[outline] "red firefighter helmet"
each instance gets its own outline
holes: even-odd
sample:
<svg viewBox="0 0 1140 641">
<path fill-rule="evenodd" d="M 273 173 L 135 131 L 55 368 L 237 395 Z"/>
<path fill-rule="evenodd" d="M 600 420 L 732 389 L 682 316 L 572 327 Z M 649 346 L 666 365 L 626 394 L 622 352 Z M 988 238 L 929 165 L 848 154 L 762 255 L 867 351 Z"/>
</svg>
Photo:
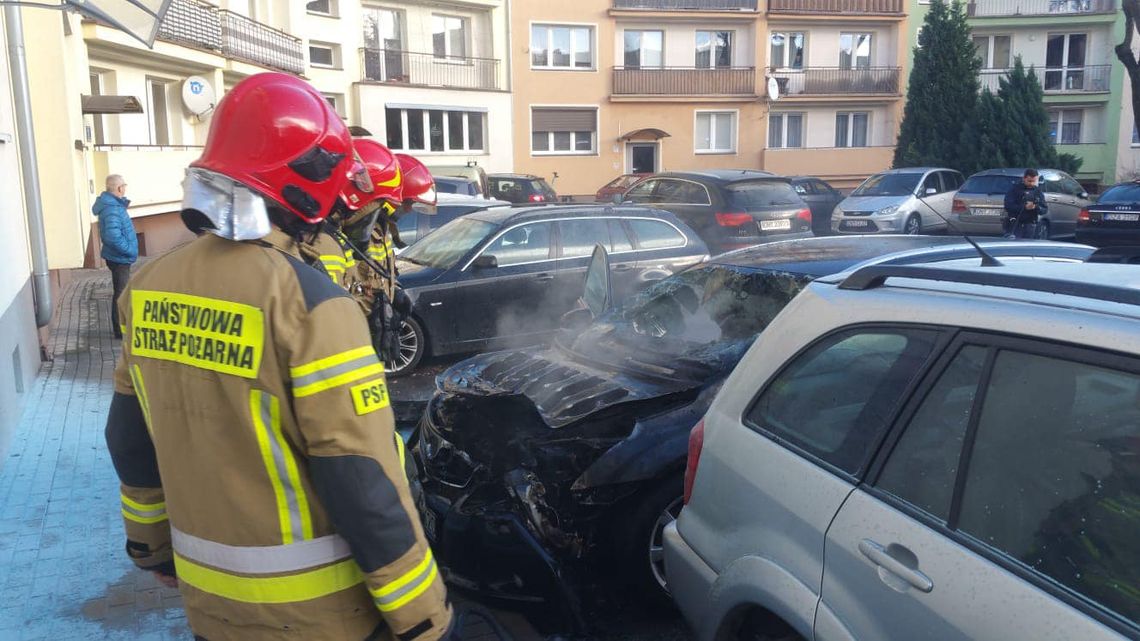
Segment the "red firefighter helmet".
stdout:
<svg viewBox="0 0 1140 641">
<path fill-rule="evenodd" d="M 433 206 L 437 205 L 437 197 L 435 184 L 429 169 L 417 159 L 406 154 L 396 154 L 403 176 L 403 199 Z"/>
<path fill-rule="evenodd" d="M 373 190 L 367 192 L 360 190 L 354 180 L 347 183 L 341 194 L 341 198 L 348 210 L 355 211 L 380 198 L 388 201 L 396 208 L 402 203 L 402 176 L 400 166 L 394 154 L 384 145 L 374 140 L 365 138 L 354 138 L 353 145 L 357 155 L 363 163 L 368 173 Z"/>
<path fill-rule="evenodd" d="M 327 217 L 347 181 L 352 180 L 363 192 L 371 189 L 367 172 L 353 153 L 352 140 L 347 127 L 319 92 L 298 77 L 281 73 L 261 73 L 239 82 L 218 104 L 202 155 L 191 166 L 215 172 L 255 190 L 266 198 L 308 222 L 315 223 Z"/>
</svg>

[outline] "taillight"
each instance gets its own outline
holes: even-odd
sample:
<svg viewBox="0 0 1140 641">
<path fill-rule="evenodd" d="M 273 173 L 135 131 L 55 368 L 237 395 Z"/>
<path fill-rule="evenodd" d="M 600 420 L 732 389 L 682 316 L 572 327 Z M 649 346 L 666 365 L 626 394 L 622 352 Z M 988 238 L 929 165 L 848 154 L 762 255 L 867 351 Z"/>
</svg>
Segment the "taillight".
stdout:
<svg viewBox="0 0 1140 641">
<path fill-rule="evenodd" d="M 1077 220 L 1078 224 L 1087 224 L 1091 221 L 1091 217 L 1090 212 L 1088 208 L 1082 208 L 1079 213 Z"/>
<path fill-rule="evenodd" d="M 805 208 L 797 212 L 796 218 L 804 221 L 810 224 L 812 220 L 812 215 L 810 209 Z"/>
<path fill-rule="evenodd" d="M 753 223 L 753 219 L 751 215 L 746 213 L 716 213 L 715 218 L 719 226 L 726 227 L 738 227 L 748 225 Z"/>
<path fill-rule="evenodd" d="M 688 455 L 684 478 L 684 483 L 683 502 L 686 506 L 690 501 L 694 480 L 703 446 L 704 432 L 704 420 L 702 419 L 691 431 L 689 439 L 688 450 Z"/>
<path fill-rule="evenodd" d="M 543 202 L 545 199 L 543 195 L 539 194 L 533 194 L 528 197 L 531 202 Z"/>
<path fill-rule="evenodd" d="M 952 205 L 952 213 L 956 213 L 959 214 L 968 212 L 968 208 L 964 201 L 958 199 L 954 199 Z"/>
</svg>

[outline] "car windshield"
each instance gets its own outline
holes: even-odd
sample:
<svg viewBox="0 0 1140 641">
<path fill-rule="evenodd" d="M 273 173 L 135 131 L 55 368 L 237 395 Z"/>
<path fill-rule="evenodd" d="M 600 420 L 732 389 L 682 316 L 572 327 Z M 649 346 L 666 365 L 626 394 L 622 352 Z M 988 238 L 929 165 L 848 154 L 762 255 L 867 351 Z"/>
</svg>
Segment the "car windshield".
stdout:
<svg viewBox="0 0 1140 641">
<path fill-rule="evenodd" d="M 959 193 L 966 194 L 1004 195 L 1009 191 L 1011 187 L 1022 180 L 1016 176 L 994 175 L 984 175 L 982 176 L 974 176 L 968 179 L 964 185 L 960 188 Z"/>
<path fill-rule="evenodd" d="M 576 338 L 571 349 L 599 361 L 621 365 L 645 364 L 653 368 L 675 370 L 684 366 L 704 373 L 734 366 L 756 337 L 811 280 L 810 276 L 777 271 L 760 271 L 725 265 L 709 265 L 691 269 L 662 281 L 634 296 L 624 307 L 609 312 Z"/>
<path fill-rule="evenodd" d="M 639 180 L 642 177 L 639 175 L 627 175 L 617 178 L 606 186 L 606 188 L 623 189 L 628 187 Z"/>
<path fill-rule="evenodd" d="M 543 179 L 529 180 L 530 187 L 534 193 L 542 193 L 544 194 L 553 192 L 553 188 Z"/>
<path fill-rule="evenodd" d="M 726 189 L 731 203 L 736 207 L 746 211 L 761 208 L 792 206 L 801 202 L 794 189 L 788 182 L 767 180 L 737 183 L 729 184 Z"/>
<path fill-rule="evenodd" d="M 497 224 L 470 218 L 457 218 L 430 235 L 425 237 L 402 253 L 400 257 L 414 263 L 442 269 L 450 268 L 489 235 L 499 228 Z"/>
<path fill-rule="evenodd" d="M 904 173 L 900 174 L 879 174 L 871 177 L 852 193 L 852 197 L 869 196 L 906 196 L 913 195 L 922 175 L 915 173 Z"/>
<path fill-rule="evenodd" d="M 1116 185 L 1103 193 L 1098 200 L 1099 204 L 1113 203 L 1114 204 L 1127 204 L 1140 203 L 1140 184 L 1132 184 Z"/>
</svg>

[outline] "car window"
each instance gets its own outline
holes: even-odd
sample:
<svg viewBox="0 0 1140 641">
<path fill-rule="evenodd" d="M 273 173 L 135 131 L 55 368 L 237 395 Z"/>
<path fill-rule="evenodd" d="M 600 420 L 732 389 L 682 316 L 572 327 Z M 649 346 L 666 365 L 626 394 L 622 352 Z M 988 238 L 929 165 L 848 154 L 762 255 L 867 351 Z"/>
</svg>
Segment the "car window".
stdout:
<svg viewBox="0 0 1140 641">
<path fill-rule="evenodd" d="M 885 173 L 872 176 L 863 183 L 850 195 L 855 197 L 886 196 L 910 196 L 914 194 L 917 185 L 922 178 L 921 173 L 898 173 L 892 174 Z"/>
<path fill-rule="evenodd" d="M 834 195 L 834 190 L 830 186 L 825 183 L 821 181 L 814 180 L 809 182 L 814 188 L 817 194 L 824 195 Z"/>
<path fill-rule="evenodd" d="M 608 219 L 608 223 L 610 234 L 611 244 L 609 248 L 611 252 L 621 252 L 632 251 L 634 248 L 632 241 L 620 220 L 612 219 Z"/>
<path fill-rule="evenodd" d="M 693 182 L 682 182 L 679 191 L 680 202 L 685 204 L 706 205 L 712 204 L 707 190 L 703 185 Z"/>
<path fill-rule="evenodd" d="M 1112 187 L 1103 193 L 1098 200 L 1098 204 L 1105 204 L 1109 203 L 1118 204 L 1131 204 L 1140 202 L 1140 183 L 1129 183 Z"/>
<path fill-rule="evenodd" d="M 413 211 L 400 217 L 397 222 L 397 227 L 400 236 L 400 240 L 408 245 L 414 244 L 418 236 L 418 222 L 419 214 Z"/>
<path fill-rule="evenodd" d="M 625 200 L 638 203 L 649 203 L 653 197 L 653 193 L 660 181 L 656 179 L 650 179 L 637 184 L 628 191 L 625 195 Z"/>
<path fill-rule="evenodd" d="M 932 387 L 911 419 L 885 465 L 877 484 L 879 488 L 944 521 L 948 521 L 962 448 L 988 349 L 977 346 L 965 346 L 955 357 Z"/>
<path fill-rule="evenodd" d="M 954 191 L 960 188 L 964 179 L 960 173 L 949 171 L 941 172 L 943 185 L 945 191 Z"/>
<path fill-rule="evenodd" d="M 606 219 L 580 219 L 558 221 L 561 237 L 561 257 L 568 258 L 586 257 L 591 256 L 597 244 L 605 246 L 608 250 L 611 249 L 609 228 Z"/>
<path fill-rule="evenodd" d="M 1062 180 L 1062 185 L 1065 192 L 1070 195 L 1080 197 L 1085 191 L 1081 184 L 1074 179 L 1066 176 Z"/>
<path fill-rule="evenodd" d="M 994 362 L 967 471 L 957 528 L 1008 556 L 1133 621 L 1140 621 L 1140 448 L 1140 374 L 1051 357 L 1002 350 Z"/>
<path fill-rule="evenodd" d="M 538 222 L 514 227 L 503 234 L 483 251 L 481 255 L 490 255 L 496 257 L 499 267 L 503 267 L 546 260 L 551 259 L 551 231 L 553 226 L 551 222 Z"/>
<path fill-rule="evenodd" d="M 1015 176 L 997 175 L 976 175 L 971 177 L 960 187 L 960 193 L 967 194 L 1004 195 L 1016 184 L 1020 183 L 1021 179 Z"/>
<path fill-rule="evenodd" d="M 688 183 L 683 181 L 662 179 L 664 180 L 659 180 L 651 202 L 656 203 L 663 203 L 676 204 L 685 203 Z"/>
<path fill-rule="evenodd" d="M 797 183 L 793 183 L 793 188 L 796 192 L 798 194 L 802 196 L 809 195 L 814 195 L 815 191 L 814 187 L 808 182 L 799 182 Z"/>
<path fill-rule="evenodd" d="M 934 189 L 936 193 L 941 193 L 944 191 L 941 179 L 941 172 L 932 172 L 925 179 L 921 187 L 921 193 L 925 195 L 928 189 Z"/>
<path fill-rule="evenodd" d="M 414 263 L 445 269 L 452 267 L 457 261 L 481 243 L 499 227 L 495 224 L 470 218 L 459 218 L 443 226 L 437 231 L 427 236 L 405 251 L 400 257 Z"/>
<path fill-rule="evenodd" d="M 1054 173 L 1040 173 L 1039 184 L 1044 192 L 1048 193 L 1063 194 L 1065 192 L 1061 176 Z"/>
<path fill-rule="evenodd" d="M 683 235 L 671 225 L 660 221 L 643 219 L 633 219 L 628 221 L 632 231 L 636 238 L 639 249 L 646 250 L 680 247 L 685 245 L 687 241 Z"/>
<path fill-rule="evenodd" d="M 802 206 L 802 202 L 790 183 L 778 180 L 761 180 L 736 183 L 727 186 L 725 190 L 729 204 L 738 210 L 751 211 L 760 208 Z"/>
<path fill-rule="evenodd" d="M 862 467 L 883 430 L 889 413 L 930 354 L 937 334 L 933 331 L 876 329 L 845 332 L 822 341 L 797 358 L 771 382 L 747 414 L 747 421 L 753 426 L 767 432 L 848 473 L 855 473 Z"/>
</svg>

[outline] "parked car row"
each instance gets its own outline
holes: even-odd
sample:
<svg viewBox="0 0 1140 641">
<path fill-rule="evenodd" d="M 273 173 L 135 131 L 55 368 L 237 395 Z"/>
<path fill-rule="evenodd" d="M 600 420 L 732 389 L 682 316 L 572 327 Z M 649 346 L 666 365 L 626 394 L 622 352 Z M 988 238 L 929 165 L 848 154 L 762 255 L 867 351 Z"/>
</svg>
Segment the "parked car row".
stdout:
<svg viewBox="0 0 1140 641">
<path fill-rule="evenodd" d="M 966 373 L 1008 386 L 992 394 L 1014 406 L 983 420 L 1001 426 L 1025 416 L 1063 416 L 1061 386 L 1051 382 L 1017 388 L 1016 380 L 980 374 L 1004 350 L 1025 348 L 1008 333 L 1021 331 L 1027 340 L 1099 340 L 1067 330 L 1081 323 L 1068 299 L 1057 302 L 1046 333 L 1006 294 L 953 286 L 953 300 L 909 294 L 905 303 L 877 290 L 877 275 L 950 278 L 959 273 L 993 275 L 988 287 L 1008 287 L 1039 267 L 1048 278 L 1102 282 L 1106 272 L 1080 272 L 1093 248 L 1067 243 L 982 241 L 983 249 L 1006 266 L 978 273 L 979 251 L 956 237 L 799 238 L 723 254 L 662 280 L 618 305 L 616 267 L 602 249 L 584 269 L 583 307 L 563 318 L 555 346 L 494 352 L 463 361 L 439 376 L 435 393 L 411 442 L 414 494 L 438 560 L 454 583 L 495 598 L 524 603 L 543 597 L 576 619 L 578 600 L 603 569 L 619 569 L 617 581 L 631 593 L 676 597 L 703 639 L 814 638 L 1061 638 L 1047 633 L 1024 635 L 953 620 L 947 605 L 926 628 L 890 617 L 892 589 L 908 599 L 909 580 L 927 571 L 912 558 L 929 554 L 942 572 L 927 577 L 955 596 L 975 585 L 952 574 L 951 551 L 919 545 L 946 535 L 935 526 L 925 538 L 902 537 L 850 513 L 851 534 L 835 542 L 837 563 L 847 564 L 831 612 L 819 610 L 826 528 L 856 484 L 876 470 L 881 444 L 929 398 L 956 405 L 939 407 L 896 478 L 904 499 L 923 509 L 931 491 L 946 501 L 959 456 L 939 460 L 937 439 L 957 444 L 978 394 L 959 375 L 943 393 L 924 392 L 974 340 L 989 357 L 971 351 Z M 1116 489 L 1115 468 L 1136 492 L 1139 471 L 1123 453 L 1135 447 L 1136 435 L 1104 448 L 1095 466 L 1064 468 L 1066 491 L 1049 500 L 1038 487 L 1033 512 L 1013 501 L 1027 489 L 998 474 L 987 483 L 1011 482 L 1003 509 L 1014 519 L 1043 517 L 1077 495 L 1083 472 Z M 979 590 L 971 614 L 1007 589 L 1038 606 L 1068 607 L 1008 578 Z M 1093 377 L 1078 389 L 1135 406 L 1140 380 L 1116 389 L 1113 377 Z M 1102 628 L 1065 614 L 1063 638 L 1096 638 Z M 1129 558 L 1135 536 L 1113 538 L 1104 558 Z M 1114 342 L 1134 318 L 1096 319 Z M 1069 296 L 1104 295 L 1084 282 L 1057 289 Z M 1018 470 L 1053 469 L 1041 450 Z M 1130 575 L 1100 573 L 1086 581 L 1091 587 L 1107 577 L 1135 586 Z M 1113 532 L 1134 532 L 1124 516 L 1113 516 Z M 992 456 L 1016 459 L 1034 437 L 1017 435 L 1022 451 Z M 911 398 L 916 409 L 903 415 L 896 400 Z M 1121 448 L 1120 468 L 1108 464 L 1114 448 Z M 1116 344 L 1140 354 L 1133 338 Z M 674 526 L 690 487 L 692 501 Z M 1053 294 L 1022 294 L 1035 302 Z M 1026 363 L 1013 363 L 1014 379 Z M 1135 420 L 1114 429 L 1135 429 Z"/>
</svg>

